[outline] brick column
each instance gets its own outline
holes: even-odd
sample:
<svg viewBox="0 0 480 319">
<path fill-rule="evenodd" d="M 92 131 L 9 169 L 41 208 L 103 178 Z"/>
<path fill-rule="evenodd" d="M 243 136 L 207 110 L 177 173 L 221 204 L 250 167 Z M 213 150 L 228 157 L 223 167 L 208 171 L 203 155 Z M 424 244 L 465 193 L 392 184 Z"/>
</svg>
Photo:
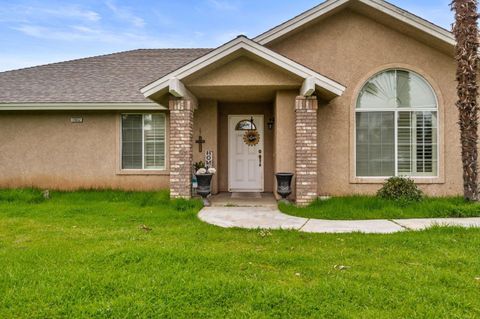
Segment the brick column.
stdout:
<svg viewBox="0 0 480 319">
<path fill-rule="evenodd" d="M 317 155 L 317 117 L 318 103 L 316 97 L 309 97 L 297 96 L 295 103 L 295 109 L 296 115 L 295 119 L 296 133 L 296 138 L 295 142 L 296 152 L 295 156 L 296 158 L 296 201 L 297 205 L 303 206 L 307 205 L 317 198 L 318 194 L 317 169 L 317 164 L 318 160 Z"/>
<path fill-rule="evenodd" d="M 191 185 L 193 158 L 193 117 L 194 107 L 192 101 L 184 99 L 171 98 L 169 102 L 170 116 L 170 125 L 169 129 L 170 133 L 169 149 L 170 169 L 170 190 L 171 198 L 191 198 Z"/>
</svg>

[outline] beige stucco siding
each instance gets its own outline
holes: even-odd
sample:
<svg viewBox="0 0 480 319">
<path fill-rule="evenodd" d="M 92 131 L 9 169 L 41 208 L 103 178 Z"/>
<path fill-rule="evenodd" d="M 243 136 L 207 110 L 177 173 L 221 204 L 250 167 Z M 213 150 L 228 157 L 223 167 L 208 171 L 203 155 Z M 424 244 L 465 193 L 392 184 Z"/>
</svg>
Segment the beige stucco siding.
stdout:
<svg viewBox="0 0 480 319">
<path fill-rule="evenodd" d="M 213 151 L 213 167 L 218 168 L 218 103 L 215 101 L 201 101 L 198 108 L 194 113 L 194 134 L 193 159 L 194 163 L 202 161 L 205 162 L 205 155 L 206 151 Z M 218 193 L 218 173 L 212 177 L 212 193 Z M 199 151 L 199 144 L 195 143 L 196 139 L 197 141 L 201 132 L 202 138 L 205 142 L 202 146 L 202 152 Z"/>
<path fill-rule="evenodd" d="M 183 81 L 190 87 L 234 86 L 291 86 L 295 87 L 302 81 L 299 77 L 289 74 L 284 71 L 280 70 L 276 67 L 255 61 L 248 57 L 242 56 L 205 74 L 205 72 L 199 72 L 192 80 L 188 79 Z"/>
<path fill-rule="evenodd" d="M 453 195 L 460 194 L 462 190 L 462 177 L 457 119 L 457 112 L 455 106 L 455 67 L 453 58 L 442 53 L 428 46 L 359 14 L 348 11 L 344 11 L 270 46 L 270 48 L 321 73 L 334 79 L 348 87 L 344 95 L 327 104 L 320 103 L 318 115 L 319 192 L 323 194 L 344 195 L 355 193 L 372 193 L 379 188 L 379 184 L 361 183 L 354 178 L 354 147 L 353 142 L 354 108 L 356 97 L 361 87 L 369 77 L 382 70 L 397 67 L 413 70 L 425 77 L 435 89 L 439 100 L 440 122 L 441 131 L 440 138 L 441 149 L 440 160 L 440 178 L 427 182 L 434 183 L 421 185 L 431 195 Z"/>
<path fill-rule="evenodd" d="M 275 121 L 276 128 L 274 132 L 274 154 L 273 158 L 274 164 L 274 172 L 288 172 L 292 173 L 295 172 L 295 100 L 298 94 L 298 91 L 277 91 L 274 107 Z M 294 189 L 295 182 L 293 182 L 292 184 Z M 274 186 L 276 189 L 276 180 Z"/>
<path fill-rule="evenodd" d="M 133 190 L 148 190 L 169 188 L 169 180 L 167 175 L 141 175 L 121 174 L 119 167 L 119 125 L 120 113 L 110 112 L 84 112 L 80 113 L 64 112 L 1 112 L 0 117 L 0 187 L 36 187 L 54 189 L 107 188 Z M 84 124 L 72 124 L 69 119 L 74 115 L 83 116 Z"/>
</svg>

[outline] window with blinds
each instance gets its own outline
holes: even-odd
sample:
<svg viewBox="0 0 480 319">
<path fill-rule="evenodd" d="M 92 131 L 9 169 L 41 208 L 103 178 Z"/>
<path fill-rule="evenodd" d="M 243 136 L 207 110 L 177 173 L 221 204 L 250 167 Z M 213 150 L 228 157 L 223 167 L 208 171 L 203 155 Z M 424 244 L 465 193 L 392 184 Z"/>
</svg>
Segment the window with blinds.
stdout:
<svg viewBox="0 0 480 319">
<path fill-rule="evenodd" d="M 437 102 L 436 97 L 430 85 L 421 77 L 415 73 L 403 70 L 389 70 L 375 76 L 366 83 L 358 97 L 356 116 L 356 176 L 361 177 L 387 177 L 394 176 L 427 177 L 438 176 L 438 145 Z"/>
<path fill-rule="evenodd" d="M 400 175 L 413 176 L 429 176 L 436 175 L 437 169 L 437 141 L 436 112 L 398 112 L 398 172 Z"/>
<path fill-rule="evenodd" d="M 364 113 L 358 113 L 356 118 L 357 132 L 356 138 L 357 142 L 357 167 L 358 171 L 367 176 L 391 176 L 395 174 L 395 155 L 394 112 L 366 112 Z"/>
<path fill-rule="evenodd" d="M 160 113 L 156 114 L 122 114 L 122 169 L 134 169 L 157 170 L 165 169 L 166 155 L 166 119 L 165 114 Z"/>
</svg>

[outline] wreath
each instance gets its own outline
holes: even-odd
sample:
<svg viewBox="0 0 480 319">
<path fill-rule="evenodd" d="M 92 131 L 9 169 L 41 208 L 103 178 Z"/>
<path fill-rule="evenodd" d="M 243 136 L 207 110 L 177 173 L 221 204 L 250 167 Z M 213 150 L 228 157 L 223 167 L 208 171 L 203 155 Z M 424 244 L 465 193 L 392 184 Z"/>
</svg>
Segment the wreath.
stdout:
<svg viewBox="0 0 480 319">
<path fill-rule="evenodd" d="M 259 143 L 260 139 L 260 137 L 259 133 L 255 130 L 249 130 L 247 131 L 246 131 L 243 137 L 244 142 L 249 146 L 255 146 Z"/>
</svg>

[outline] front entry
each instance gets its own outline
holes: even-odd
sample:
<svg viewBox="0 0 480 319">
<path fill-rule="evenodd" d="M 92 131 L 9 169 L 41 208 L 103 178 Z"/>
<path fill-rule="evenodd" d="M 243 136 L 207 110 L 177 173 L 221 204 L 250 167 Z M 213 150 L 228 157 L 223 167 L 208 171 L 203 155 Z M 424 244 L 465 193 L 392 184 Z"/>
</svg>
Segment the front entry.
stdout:
<svg viewBox="0 0 480 319">
<path fill-rule="evenodd" d="M 230 115 L 228 121 L 228 150 L 229 168 L 228 183 L 230 192 L 264 192 L 264 119 L 263 115 Z M 249 146 L 245 140 L 245 133 L 250 130 L 255 130 L 258 134 L 259 140 L 257 144 L 253 137 Z"/>
</svg>

